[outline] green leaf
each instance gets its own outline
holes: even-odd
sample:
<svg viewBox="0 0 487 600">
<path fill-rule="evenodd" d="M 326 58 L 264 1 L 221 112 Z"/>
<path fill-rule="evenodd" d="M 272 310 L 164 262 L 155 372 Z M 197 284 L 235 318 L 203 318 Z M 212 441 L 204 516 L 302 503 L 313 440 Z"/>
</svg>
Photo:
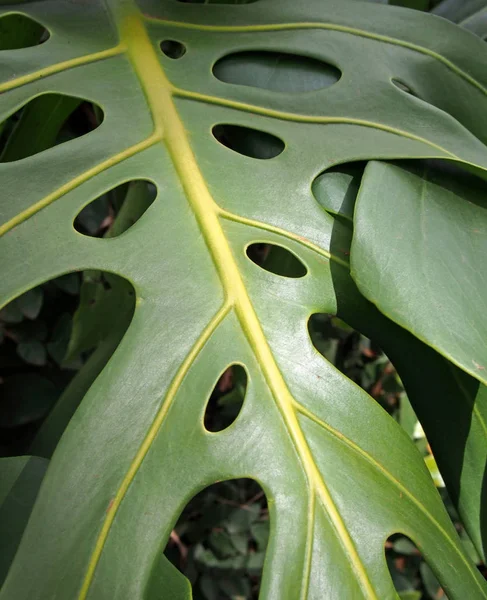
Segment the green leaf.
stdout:
<svg viewBox="0 0 487 600">
<path fill-rule="evenodd" d="M 19 544 L 25 526 L 29 517 L 48 464 L 48 460 L 33 456 L 23 456 L 10 458 L 0 458 L 0 553 L 0 584 L 4 581 Z"/>
<path fill-rule="evenodd" d="M 217 582 L 213 579 L 208 576 L 204 575 L 201 579 L 200 584 L 201 589 L 204 596 L 207 600 L 218 600 L 219 591 L 219 587 Z"/>
<path fill-rule="evenodd" d="M 256 522 L 251 525 L 251 531 L 253 536 L 257 543 L 257 546 L 260 551 L 264 551 L 267 545 L 269 534 L 269 521 L 264 521 L 262 522 Z"/>
<path fill-rule="evenodd" d="M 436 600 L 438 597 L 442 600 L 448 600 L 445 594 L 441 592 L 441 587 L 437 579 L 434 575 L 429 566 L 425 563 L 421 563 L 420 570 L 424 586 L 431 599 Z"/>
<path fill-rule="evenodd" d="M 37 366 L 42 366 L 46 364 L 47 358 L 47 354 L 45 346 L 39 341 L 35 339 L 21 342 L 17 345 L 17 353 L 23 360 L 29 364 Z"/>
<path fill-rule="evenodd" d="M 486 0 L 443 0 L 440 4 L 433 9 L 432 12 L 442 17 L 458 23 L 470 17 L 470 16 L 486 7 Z"/>
<path fill-rule="evenodd" d="M 352 248 L 352 266 L 355 280 L 363 293 L 392 319 L 412 332 L 474 378 L 470 383 L 452 364 L 449 368 L 453 382 L 465 404 L 465 414 L 457 423 L 458 448 L 465 447 L 465 466 L 461 475 L 462 485 L 459 489 L 467 500 L 459 499 L 459 510 L 479 551 L 483 553 L 478 526 L 471 526 L 472 520 L 477 522 L 483 486 L 485 457 L 487 456 L 485 387 L 487 358 L 482 336 L 485 331 L 483 315 L 485 284 L 482 268 L 477 266 L 478 256 L 482 256 L 487 248 L 483 231 L 487 229 L 487 211 L 481 184 L 470 175 L 456 176 L 439 165 L 431 165 L 421 173 L 398 166 L 372 163 L 367 167 L 355 211 L 355 230 Z M 393 210 L 402 225 L 400 231 L 391 231 L 383 210 Z M 373 199 L 372 189 L 378 190 L 383 185 L 395 192 Z M 386 290 L 382 283 L 386 279 L 408 281 L 408 286 L 388 285 Z M 380 238 L 390 250 L 386 254 L 379 251 L 376 241 Z M 433 450 L 443 475 L 443 463 L 434 445 Z M 427 437 L 431 435 L 429 427 L 425 427 Z M 416 410 L 421 421 L 424 417 Z"/>
<path fill-rule="evenodd" d="M 360 290 L 385 314 L 444 355 L 448 359 L 483 383 L 487 383 L 487 321 L 483 317 L 487 309 L 487 288 L 479 258 L 487 255 L 487 206 L 484 183 L 472 176 L 446 172 L 442 165 L 425 166 L 424 170 L 417 172 L 382 163 L 370 163 L 366 170 L 355 210 L 355 228 L 352 249 L 352 272 Z M 391 228 L 388 215 L 392 213 L 401 225 L 400 230 Z M 407 285 L 390 286 L 392 280 L 406 281 Z M 391 190 L 390 194 L 377 196 L 379 189 Z"/>
<path fill-rule="evenodd" d="M 422 595 L 421 592 L 407 590 L 409 591 L 405 591 L 399 592 L 399 598 L 402 600 L 421 600 Z"/>
<path fill-rule="evenodd" d="M 28 291 L 20 296 L 17 300 L 17 305 L 23 315 L 29 319 L 33 320 L 37 318 L 41 309 L 43 300 L 43 289 L 38 287 Z"/>
<path fill-rule="evenodd" d="M 408 539 L 404 537 L 401 537 L 393 543 L 393 547 L 394 551 L 400 554 L 409 555 L 418 555 L 418 551 L 415 545 Z"/>
<path fill-rule="evenodd" d="M 25 159 L 1 165 L 0 176 L 4 177 L 0 255 L 6 257 L 0 289 L 5 303 L 41 282 L 71 272 L 92 269 L 122 276 L 136 291 L 135 313 L 120 346 L 93 382 L 61 438 L 1 595 L 2 600 L 62 598 L 95 599 L 190 598 L 189 586 L 161 554 L 180 513 L 195 494 L 216 481 L 250 476 L 262 485 L 268 500 L 271 530 L 260 595 L 265 599 L 342 597 L 376 599 L 397 595 L 384 556 L 384 542 L 392 533 L 403 532 L 415 542 L 451 598 L 487 598 L 486 584 L 465 552 L 417 448 L 393 418 L 314 349 L 306 327 L 312 312 L 336 315 L 365 334 L 376 329 L 385 341 L 418 416 L 431 430 L 430 396 L 420 389 L 416 359 L 422 355 L 436 370 L 432 380 L 452 403 L 438 419 L 456 427 L 451 412 L 469 410 L 458 390 L 473 379 L 461 359 L 447 378 L 438 377 L 447 361 L 415 338 L 417 321 L 411 316 L 413 334 L 404 332 L 368 304 L 354 287 L 347 268 L 352 231 L 350 203 L 320 203 L 312 193 L 314 179 L 331 167 L 360 160 L 451 159 L 480 172 L 487 168 L 485 121 L 477 117 L 485 108 L 485 46 L 481 40 L 441 18 L 371 3 L 316 1 L 300 6 L 290 0 L 213 7 L 159 0 L 92 2 L 88 4 L 54 2 L 42 14 L 53 36 L 38 54 L 2 71 L 0 105 L 7 116 L 31 98 L 54 92 L 87 99 L 103 108 L 106 121 L 93 132 Z M 296 94 L 220 81 L 211 72 L 216 61 L 245 48 L 312 57 L 342 71 L 339 81 L 323 90 Z M 159 195 L 138 221 L 117 237 L 98 239 L 80 234 L 71 224 L 89 202 L 121 185 L 142 179 L 153 183 Z M 204 429 L 205 406 L 221 374 L 234 363 L 246 368 L 249 382 L 243 406 L 235 422 L 219 433 Z M 307 273 L 291 277 L 250 261 L 246 250 L 253 244 L 271 245 L 293 255 Z M 194 561 L 211 569 L 257 571 L 265 560 L 263 552 L 221 559 L 199 544 Z M 362 188 L 375 185 L 374 164 L 367 165 L 353 221 L 352 265 L 363 259 L 354 244 L 363 226 Z M 458 473 L 465 450 L 458 444 L 434 456 Z M 396 230 L 388 221 L 387 235 L 375 236 L 392 262 L 390 238 Z M 164 54 L 164 40 L 184 45 L 185 53 Z M 401 272 L 389 275 L 387 293 L 396 295 Z M 464 436 L 477 442 L 475 469 L 481 461 L 484 438 Z M 470 522 L 480 541 L 478 504 Z M 447 331 L 445 355 L 457 353 Z M 41 10 L 35 2 L 21 5 L 27 14 Z M 229 524 L 236 532 L 252 525 L 237 520 Z M 470 317 L 485 324 L 477 305 Z M 473 505 L 478 501 L 480 489 L 475 478 Z M 383 203 L 389 187 L 374 194 Z M 78 395 L 63 418 L 79 403 Z"/>
<path fill-rule="evenodd" d="M 418 420 L 416 415 L 407 397 L 403 394 L 400 399 L 399 422 L 403 428 L 413 440 L 414 437 L 414 433 Z"/>
<path fill-rule="evenodd" d="M 230 534 L 234 534 L 249 531 L 251 524 L 257 520 L 260 512 L 260 505 L 255 504 L 245 509 L 235 509 L 226 517 L 225 526 Z"/>
<path fill-rule="evenodd" d="M 5 306 L 0 312 L 0 319 L 4 322 L 10 324 L 14 324 L 22 322 L 23 318 L 24 317 L 16 299 Z"/>
<path fill-rule="evenodd" d="M 67 350 L 70 338 L 72 324 L 70 315 L 67 313 L 63 313 L 54 326 L 50 340 L 47 345 L 47 350 L 50 356 L 60 365 L 63 363 Z"/>
<path fill-rule="evenodd" d="M 67 273 L 69 274 L 62 275 L 53 280 L 53 282 L 58 288 L 67 293 L 71 295 L 76 295 L 79 293 L 80 285 L 80 279 L 78 273 Z"/>
<path fill-rule="evenodd" d="M 232 538 L 224 531 L 215 531 L 210 534 L 208 541 L 209 544 L 214 553 L 221 558 L 231 555 L 234 555 L 236 548 L 232 542 Z"/>
</svg>

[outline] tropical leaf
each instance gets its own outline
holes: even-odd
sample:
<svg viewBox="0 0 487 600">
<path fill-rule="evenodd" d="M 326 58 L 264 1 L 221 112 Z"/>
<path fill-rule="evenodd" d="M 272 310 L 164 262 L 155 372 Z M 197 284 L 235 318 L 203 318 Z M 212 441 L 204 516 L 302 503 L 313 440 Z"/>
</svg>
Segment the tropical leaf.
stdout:
<svg viewBox="0 0 487 600">
<path fill-rule="evenodd" d="M 396 217 L 386 205 L 376 235 L 370 225 L 391 190 L 377 189 L 386 176 L 393 180 L 395 206 L 407 213 L 408 230 L 421 237 L 421 225 L 415 226 L 418 180 L 430 181 L 401 167 L 373 162 L 365 168 L 356 207 L 350 180 L 361 176 L 361 169 L 325 172 L 345 163 L 371 160 L 438 159 L 455 162 L 480 176 L 487 167 L 485 120 L 486 50 L 483 41 L 445 20 L 400 8 L 361 2 L 262 0 L 234 7 L 155 0 L 76 3 L 48 0 L 20 4 L 14 9 L 44 26 L 51 36 L 39 47 L 2 51 L 0 109 L 4 120 L 34 99 L 51 93 L 85 101 L 103 111 L 103 123 L 89 133 L 20 159 L 0 164 L 2 195 L 1 257 L 5 257 L 1 291 L 5 303 L 48 279 L 78 270 L 102 270 L 125 278 L 136 289 L 135 313 L 126 333 L 106 368 L 92 367 L 84 383 L 94 381 L 59 442 L 0 597 L 4 600 L 46 598 L 190 598 L 190 585 L 161 554 L 179 514 L 194 494 L 215 481 L 250 476 L 262 485 L 269 503 L 271 528 L 261 589 L 262 598 L 397 598 L 383 551 L 388 536 L 401 532 L 417 545 L 449 598 L 486 598 L 486 584 L 462 546 L 423 460 L 404 430 L 371 398 L 321 356 L 312 345 L 307 328 L 311 313 L 334 313 L 366 334 L 374 334 L 394 361 L 432 445 L 437 463 L 481 552 L 479 464 L 485 454 L 485 433 L 479 425 L 460 432 L 452 444 L 431 412 L 447 397 L 448 407 L 438 420 L 454 430 L 456 417 L 472 416 L 472 400 L 483 380 L 467 352 L 482 366 L 486 350 L 473 339 L 457 348 L 458 330 L 469 320 L 482 331 L 482 303 L 465 299 L 466 289 L 440 287 L 447 312 L 456 302 L 465 314 L 446 331 L 431 326 L 432 294 L 418 301 L 427 272 L 415 271 L 405 286 L 402 259 L 390 244 Z M 157 187 L 157 198 L 136 223 L 115 237 L 95 238 L 76 231 L 72 223 L 87 204 L 127 182 L 143 180 Z M 233 364 L 245 367 L 247 390 L 239 416 L 227 429 L 214 433 L 204 429 L 205 407 L 221 374 Z M 433 189 L 431 210 L 440 212 L 443 234 L 458 215 L 443 215 L 437 205 L 472 199 L 458 191 L 437 200 Z M 472 218 L 461 213 L 458 238 L 471 258 L 477 242 L 463 235 Z M 259 260 L 252 252 L 256 243 L 280 248 L 280 259 Z M 474 296 L 482 292 L 485 270 L 464 273 Z M 470 471 L 461 471 L 467 446 L 476 460 Z M 383 258 L 390 259 L 388 278 L 379 279 Z M 434 248 L 425 248 L 424 263 L 432 269 Z M 233 60 L 231 83 L 220 67 Z M 390 298 L 406 305 L 399 312 L 389 309 Z M 425 387 L 417 360 L 430 378 Z M 486 217 L 476 203 L 480 228 Z M 349 254 L 358 288 L 349 273 Z M 457 269 L 462 254 L 452 253 Z M 328 175 L 334 178 L 327 197 Z M 259 72 L 249 80 L 249 67 Z"/>
<path fill-rule="evenodd" d="M 17 548 L 34 503 L 48 464 L 46 459 L 33 456 L 24 456 L 9 458 L 0 458 L 1 489 L 0 494 L 0 537 L 1 543 L 0 564 L 0 582 L 4 581 Z"/>
<path fill-rule="evenodd" d="M 460 23 L 465 20 L 469 19 L 473 15 L 483 10 L 486 6 L 486 0 L 442 0 L 432 11 L 433 13 L 448 19 L 454 22 Z"/>
</svg>

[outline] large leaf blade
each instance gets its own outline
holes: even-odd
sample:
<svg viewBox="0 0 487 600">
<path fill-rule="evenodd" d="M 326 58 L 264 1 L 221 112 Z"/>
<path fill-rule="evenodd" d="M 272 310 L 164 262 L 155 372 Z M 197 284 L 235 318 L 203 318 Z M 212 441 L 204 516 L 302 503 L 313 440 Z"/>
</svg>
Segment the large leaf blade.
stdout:
<svg viewBox="0 0 487 600">
<path fill-rule="evenodd" d="M 479 165 L 486 164 L 485 147 L 457 121 L 438 110 L 413 103 L 388 83 L 385 99 L 394 98 L 404 108 L 376 123 L 373 103 L 354 108 L 338 94 L 322 113 L 321 98 L 304 102 L 304 115 L 293 114 L 288 97 L 281 96 L 276 110 L 267 92 L 229 92 L 215 97 L 212 80 L 202 81 L 197 66 L 193 84 L 203 92 L 175 88 L 182 76 L 171 66 L 165 75 L 154 49 L 162 33 L 187 29 L 189 47 L 209 39 L 198 23 L 234 32 L 234 18 L 248 27 L 278 19 L 269 2 L 241 12 L 199 12 L 168 4 L 169 16 L 193 15 L 193 26 L 146 20 L 127 4 L 110 5 L 122 39 L 119 45 L 82 68 L 96 101 L 105 109 L 110 133 L 123 121 L 122 93 L 126 110 L 141 109 L 133 123 L 108 140 L 106 127 L 90 134 L 97 151 L 93 157 L 82 140 L 65 147 L 64 157 L 79 159 L 62 173 L 55 174 L 49 164 L 62 158 L 57 148 L 27 162 L 34 173 L 46 168 L 53 178 L 41 178 L 40 189 L 24 198 L 24 213 L 14 213 L 3 229 L 2 248 L 14 262 L 20 260 L 19 239 L 36 260 L 23 272 L 8 268 L 5 299 L 17 294 L 31 284 L 76 268 L 110 269 L 132 280 L 139 296 L 132 324 L 112 360 L 93 385 L 61 441 L 2 597 L 142 597 L 169 567 L 153 567 L 181 507 L 197 491 L 217 479 L 253 474 L 263 485 L 271 503 L 273 527 L 262 591 L 268 598 L 335 597 L 338 587 L 351 595 L 372 598 L 394 595 L 382 549 L 391 527 L 411 533 L 449 593 L 486 597 L 481 579 L 462 552 L 419 454 L 382 409 L 316 355 L 307 336 L 306 323 L 310 310 L 337 311 L 329 260 L 346 264 L 346 254 L 336 258 L 329 247 L 336 225 L 301 184 L 334 163 L 370 157 L 370 144 L 377 144 L 376 157 L 452 157 Z M 35 231 L 50 232 L 52 220 L 69 223 L 88 199 L 131 177 L 146 177 L 171 193 L 157 201 L 131 230 L 113 240 L 87 240 L 65 228 L 44 255 L 34 255 Z M 252 381 L 240 418 L 225 432 L 211 436 L 202 426 L 206 398 L 229 361 L 245 363 Z M 210 124 L 227 119 L 269 131 L 294 142 L 282 158 L 264 167 L 220 147 L 209 136 Z M 244 246 L 255 239 L 284 246 L 298 255 L 308 268 L 308 277 L 294 282 L 266 274 L 246 259 Z M 315 3 L 310 20 L 336 15 L 337 24 L 328 32 L 344 52 L 351 43 L 357 55 L 380 40 L 362 12 L 369 36 L 343 30 L 346 13 L 330 3 L 322 14 Z M 78 74 L 61 67 L 48 83 L 76 95 Z M 296 22 L 291 39 L 294 47 L 302 48 L 302 15 L 289 4 L 286 17 Z M 428 139 L 404 118 L 411 108 L 419 112 L 430 129 Z M 10 82 L 6 105 L 15 105 L 25 92 Z M 371 488 L 364 519 L 355 519 L 363 490 Z M 115 81 L 114 72 L 128 84 L 115 95 L 105 81 Z M 392 505 L 404 496 L 403 512 L 384 513 L 386 500 Z M 325 542 L 335 562 L 316 563 Z M 28 93 L 39 93 L 47 83 L 33 77 Z M 469 80 L 452 69 L 451 81 L 462 88 Z M 28 560 L 33 570 L 29 581 L 22 577 L 22 564 Z M 347 481 L 356 473 L 359 484 L 351 497 Z M 4 168 L 5 176 L 14 177 L 18 164 Z M 69 527 L 68 537 L 45 533 Z M 297 159 L 299 147 L 307 147 L 306 161 Z M 319 508 L 316 520 L 309 517 L 314 501 Z M 368 421 L 378 426 L 375 432 L 363 431 Z M 211 51 L 217 51 L 222 41 L 215 36 Z M 291 197 L 276 210 L 273 201 L 285 198 Z M 72 496 L 82 480 L 83 494 Z M 118 547 L 135 549 L 120 556 Z M 34 552 L 41 539 L 44 553 Z M 470 49 L 479 41 L 469 36 Z M 471 95 L 479 103 L 476 85 Z M 172 342 L 171 352 L 160 352 Z M 276 46 L 280 36 L 271 33 Z M 324 144 L 321 133 L 331 137 Z"/>
<path fill-rule="evenodd" d="M 479 261 L 486 253 L 487 206 L 485 202 L 483 183 L 468 176 L 453 175 L 433 165 L 418 173 L 392 165 L 372 163 L 367 167 L 354 215 L 355 229 L 352 251 L 352 266 L 355 279 L 363 294 L 380 307 L 381 311 L 443 354 L 451 361 L 483 383 L 487 383 L 487 355 L 485 345 L 486 331 L 483 326 L 487 285 L 483 266 Z M 377 257 L 373 240 L 385 241 L 388 249 L 387 256 Z M 388 217 L 391 213 L 402 223 L 401 232 L 391 230 Z M 398 292 L 397 277 L 406 279 L 409 283 Z M 385 276 L 389 282 L 387 293 L 380 285 Z M 390 190 L 388 194 L 378 194 L 378 188 Z"/>
</svg>

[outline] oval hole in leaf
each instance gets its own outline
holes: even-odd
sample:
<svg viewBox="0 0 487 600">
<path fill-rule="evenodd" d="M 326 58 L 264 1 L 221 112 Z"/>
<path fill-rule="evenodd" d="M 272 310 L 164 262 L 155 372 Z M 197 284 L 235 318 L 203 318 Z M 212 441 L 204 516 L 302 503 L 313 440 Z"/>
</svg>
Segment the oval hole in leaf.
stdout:
<svg viewBox="0 0 487 600">
<path fill-rule="evenodd" d="M 299 278 L 304 277 L 307 273 L 307 268 L 295 254 L 285 248 L 278 245 L 263 243 L 253 243 L 246 247 L 246 253 L 249 259 L 257 265 L 267 271 L 280 276 L 292 278 Z"/>
<path fill-rule="evenodd" d="M 179 572 L 174 577 L 185 575 L 192 580 L 194 597 L 222 599 L 227 598 L 257 598 L 268 541 L 270 523 L 266 498 L 263 490 L 255 480 L 242 478 L 216 483 L 205 488 L 191 499 L 182 512 L 171 533 L 165 549 L 165 556 Z M 148 588 L 148 598 L 160 598 L 161 587 L 167 579 L 159 576 L 155 565 Z M 184 579 L 180 583 L 183 590 Z"/>
<path fill-rule="evenodd" d="M 279 138 L 269 133 L 241 126 L 228 124 L 220 124 L 213 127 L 212 132 L 216 140 L 228 148 L 242 155 L 258 159 L 271 159 L 281 154 L 285 146 L 284 142 Z"/>
<path fill-rule="evenodd" d="M 206 429 L 211 432 L 217 432 L 222 431 L 228 427 L 235 421 L 239 414 L 243 405 L 247 386 L 247 373 L 241 365 L 235 364 L 228 367 L 220 377 L 211 394 L 205 410 L 204 423 Z"/>
<path fill-rule="evenodd" d="M 11 13 L 4 16 L 0 17 L 0 50 L 12 50 L 32 47 L 43 43 L 49 39 L 50 35 L 46 28 L 31 18 L 19 13 Z"/>
<path fill-rule="evenodd" d="M 255 87 L 279 92 L 294 93 L 301 93 L 319 90 L 331 86 L 341 78 L 341 71 L 334 66 L 314 58 L 287 53 L 264 51 L 247 51 L 227 55 L 217 61 L 213 68 L 213 72 L 216 78 L 226 83 Z"/>
<path fill-rule="evenodd" d="M 174 40 L 164 40 L 160 43 L 160 47 L 163 53 L 168 57 L 172 59 L 178 59 L 182 57 L 186 52 L 186 48 L 184 44 L 178 41 Z"/>
<path fill-rule="evenodd" d="M 104 237 L 108 238 L 115 237 L 126 231 L 139 220 L 156 198 L 156 188 L 151 182 L 144 180 L 134 180 L 111 189 L 91 202 L 80 211 L 74 221 L 74 227 L 78 232 L 91 237 Z"/>
<path fill-rule="evenodd" d="M 97 128 L 103 120 L 103 113 L 101 108 L 80 98 L 54 93 L 46 93 L 31 100 L 4 121 L 1 129 L 0 140 L 0 162 L 10 162 L 26 158 L 53 147 L 80 137 L 87 134 Z"/>
</svg>

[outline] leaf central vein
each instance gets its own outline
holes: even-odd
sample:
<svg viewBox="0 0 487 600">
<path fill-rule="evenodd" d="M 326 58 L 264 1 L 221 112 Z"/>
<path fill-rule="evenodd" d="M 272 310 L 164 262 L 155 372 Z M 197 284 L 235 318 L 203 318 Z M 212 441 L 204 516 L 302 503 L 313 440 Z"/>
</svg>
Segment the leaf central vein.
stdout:
<svg viewBox="0 0 487 600">
<path fill-rule="evenodd" d="M 138 11 L 122 8 L 120 16 L 121 37 L 127 44 L 128 54 L 146 97 L 153 116 L 155 132 L 161 132 L 165 144 L 202 232 L 224 288 L 227 306 L 233 306 L 243 331 L 258 361 L 275 402 L 282 416 L 311 488 L 310 493 L 315 490 L 321 502 L 326 509 L 341 545 L 349 558 L 365 597 L 371 600 L 377 600 L 377 596 L 347 528 L 317 467 L 298 421 L 293 399 L 272 354 L 248 294 L 229 245 L 219 221 L 219 209 L 210 194 L 187 139 L 186 132 L 174 104 L 171 85 L 162 70 Z M 80 598 L 82 600 L 87 597 L 93 576 L 118 508 L 140 465 L 136 464 L 126 476 L 123 490 L 119 490 L 117 507 L 113 506 L 109 514 L 110 522 L 106 519 L 90 562 Z"/>
</svg>

